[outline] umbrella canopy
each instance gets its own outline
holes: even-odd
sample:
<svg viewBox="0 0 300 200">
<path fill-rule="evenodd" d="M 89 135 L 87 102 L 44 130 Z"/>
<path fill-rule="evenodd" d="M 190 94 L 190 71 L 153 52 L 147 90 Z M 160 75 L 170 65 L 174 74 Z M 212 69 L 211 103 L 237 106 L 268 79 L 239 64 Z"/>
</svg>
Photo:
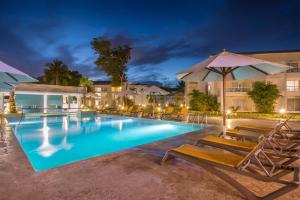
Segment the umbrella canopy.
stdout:
<svg viewBox="0 0 300 200">
<path fill-rule="evenodd" d="M 137 95 L 135 92 L 130 90 L 125 90 L 127 91 L 124 91 L 116 93 L 117 96 L 124 96 L 128 95 L 129 96 L 133 96 Z"/>
<path fill-rule="evenodd" d="M 17 69 L 12 67 L 1 61 L 0 62 L 0 82 L 3 83 L 14 84 L 24 82 L 36 82 L 37 80 L 33 78 L 21 71 Z"/>
<path fill-rule="evenodd" d="M 290 67 L 286 65 L 271 62 L 243 55 L 232 53 L 225 50 L 217 55 L 211 56 L 202 62 L 191 67 L 176 74 L 177 78 L 183 80 L 188 77 L 191 81 L 205 81 L 209 82 L 218 81 L 223 81 L 223 85 L 222 89 L 223 93 L 223 121 L 224 129 L 226 129 L 226 124 L 225 101 L 225 80 L 242 80 L 279 73 L 288 70 Z"/>
<path fill-rule="evenodd" d="M 170 93 L 158 87 L 152 86 L 148 88 L 143 91 L 142 94 L 147 95 L 167 95 Z"/>
</svg>

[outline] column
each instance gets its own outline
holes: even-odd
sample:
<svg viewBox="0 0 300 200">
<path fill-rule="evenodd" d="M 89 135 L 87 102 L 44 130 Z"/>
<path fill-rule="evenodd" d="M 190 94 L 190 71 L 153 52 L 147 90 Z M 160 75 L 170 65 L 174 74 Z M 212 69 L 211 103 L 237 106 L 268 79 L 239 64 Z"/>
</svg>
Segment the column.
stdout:
<svg viewBox="0 0 300 200">
<path fill-rule="evenodd" d="M 46 94 L 43 95 L 44 100 L 43 111 L 45 113 L 47 113 L 47 99 L 48 95 Z"/>
</svg>

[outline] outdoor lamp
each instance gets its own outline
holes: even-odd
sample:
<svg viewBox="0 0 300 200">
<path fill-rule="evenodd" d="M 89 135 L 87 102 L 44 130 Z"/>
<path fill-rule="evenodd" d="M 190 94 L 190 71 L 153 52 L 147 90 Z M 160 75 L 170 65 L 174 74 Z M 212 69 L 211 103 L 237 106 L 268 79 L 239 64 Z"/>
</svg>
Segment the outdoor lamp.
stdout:
<svg viewBox="0 0 300 200">
<path fill-rule="evenodd" d="M 279 110 L 280 115 L 281 114 L 285 114 L 286 113 L 286 109 L 282 108 Z"/>
<path fill-rule="evenodd" d="M 228 109 L 226 113 L 229 115 L 231 114 L 231 110 Z"/>
</svg>

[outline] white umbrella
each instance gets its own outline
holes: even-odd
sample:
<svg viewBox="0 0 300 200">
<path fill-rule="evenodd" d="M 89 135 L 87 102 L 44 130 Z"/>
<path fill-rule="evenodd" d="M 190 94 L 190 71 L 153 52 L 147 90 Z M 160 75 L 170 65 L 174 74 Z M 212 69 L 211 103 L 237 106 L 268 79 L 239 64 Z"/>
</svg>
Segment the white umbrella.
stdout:
<svg viewBox="0 0 300 200">
<path fill-rule="evenodd" d="M 170 93 L 158 87 L 152 86 L 148 88 L 142 91 L 142 94 L 151 95 L 167 95 Z"/>
<path fill-rule="evenodd" d="M 222 92 L 223 90 L 223 122 L 224 130 L 226 130 L 226 124 L 225 101 L 225 80 L 242 80 L 249 79 L 255 77 L 270 75 L 286 71 L 290 68 L 289 66 L 277 63 L 275 63 L 243 55 L 231 53 L 224 50 L 224 51 L 216 55 L 211 56 L 202 62 L 191 67 L 181 72 L 177 73 L 177 78 L 185 80 L 184 79 L 189 76 L 189 80 L 202 81 L 210 82 L 213 81 L 222 81 L 223 83 Z"/>
<path fill-rule="evenodd" d="M 33 78 L 21 71 L 13 67 L 12 67 L 1 61 L 0 62 L 0 82 L 3 83 L 14 84 L 24 82 L 36 82 L 37 80 Z"/>
</svg>

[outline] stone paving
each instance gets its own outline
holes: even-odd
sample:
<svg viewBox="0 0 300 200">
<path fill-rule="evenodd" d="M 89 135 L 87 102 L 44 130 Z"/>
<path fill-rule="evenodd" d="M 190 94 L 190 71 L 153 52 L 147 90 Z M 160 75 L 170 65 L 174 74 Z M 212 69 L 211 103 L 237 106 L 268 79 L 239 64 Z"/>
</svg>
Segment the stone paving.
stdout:
<svg viewBox="0 0 300 200">
<path fill-rule="evenodd" d="M 55 199 L 74 200 L 94 199 L 101 200 L 157 200 L 191 200 L 204 199 L 208 200 L 217 199 L 242 199 L 239 193 L 232 188 L 232 187 L 215 176 L 207 172 L 203 168 L 181 160 L 174 160 L 169 162 L 164 166 L 158 165 L 161 159 L 167 149 L 178 146 L 184 143 L 194 143 L 195 139 L 208 134 L 217 134 L 221 126 L 215 125 L 203 130 L 152 143 L 115 153 L 89 159 L 40 172 L 34 172 L 30 164 L 12 132 L 7 128 L 6 133 L 1 136 L 0 145 L 0 200 L 6 200 L 17 199 L 28 200 Z M 233 175 L 244 183 L 254 191 L 260 194 L 278 186 L 271 184 L 259 183 L 237 175 Z M 265 120 L 232 120 L 232 126 L 238 123 L 271 125 L 276 123 L 275 121 Z M 300 199 L 300 188 L 281 197 L 281 200 Z M 212 123 L 219 123 L 219 120 L 213 120 Z M 299 126 L 298 122 L 293 125 Z"/>
</svg>

